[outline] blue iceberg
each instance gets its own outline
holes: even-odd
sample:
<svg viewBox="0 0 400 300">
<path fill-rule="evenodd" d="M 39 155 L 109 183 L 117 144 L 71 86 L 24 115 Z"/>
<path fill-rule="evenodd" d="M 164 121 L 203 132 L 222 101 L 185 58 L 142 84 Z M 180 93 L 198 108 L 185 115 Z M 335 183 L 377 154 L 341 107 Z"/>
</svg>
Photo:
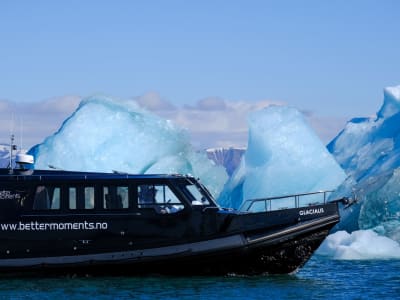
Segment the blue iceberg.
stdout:
<svg viewBox="0 0 400 300">
<path fill-rule="evenodd" d="M 321 190 L 336 190 L 332 198 L 345 196 L 358 199 L 358 203 L 342 211 L 342 220 L 338 228 L 352 233 L 339 232 L 328 239 L 319 252 L 341 259 L 380 258 L 398 258 L 394 254 L 400 246 L 396 241 L 400 241 L 400 87 L 385 88 L 384 103 L 375 118 L 357 118 L 350 121 L 343 130 L 326 148 L 305 121 L 301 113 L 293 108 L 285 106 L 272 106 L 249 114 L 249 134 L 248 147 L 238 167 L 229 180 L 224 169 L 208 160 L 205 153 L 196 152 L 191 145 L 186 131 L 178 127 L 171 122 L 160 118 L 142 109 L 132 102 L 99 97 L 86 98 L 74 113 L 65 121 L 57 132 L 29 151 L 35 155 L 36 162 L 35 167 L 46 169 L 51 165 L 61 169 L 109 172 L 113 170 L 132 173 L 189 173 L 201 179 L 214 195 L 222 206 L 238 208 L 245 199 L 284 195 Z M 378 249 L 363 253 L 359 248 L 361 243 L 372 239 L 387 246 L 382 254 Z"/>
<path fill-rule="evenodd" d="M 323 144 L 319 138 L 309 126 L 300 112 L 294 108 L 286 106 L 270 106 L 262 110 L 254 112 L 248 117 L 249 127 L 248 147 L 243 157 L 239 167 L 227 183 L 218 201 L 222 206 L 238 208 L 244 200 L 318 191 L 323 190 L 334 190 L 347 176 Z"/>
<path fill-rule="evenodd" d="M 29 151 L 35 156 L 35 168 L 48 169 L 50 166 L 65 170 L 110 172 L 114 171 L 141 174 L 149 173 L 190 174 L 201 179 L 214 196 L 218 195 L 227 179 L 227 175 L 223 167 L 217 166 L 207 158 L 205 153 L 199 153 L 192 148 L 186 131 L 178 127 L 171 122 L 163 119 L 141 108 L 132 101 L 122 101 L 104 97 L 91 97 L 82 101 L 76 111 L 68 118 L 64 122 L 57 132 Z"/>
<path fill-rule="evenodd" d="M 350 231 L 361 229 L 372 229 L 380 234 L 400 242 L 400 120 L 400 86 L 385 88 L 383 104 L 375 117 L 367 118 L 357 118 L 349 121 L 343 131 L 329 144 L 328 148 L 349 176 L 343 184 L 338 188 L 337 195 L 356 198 L 359 202 L 349 210 L 342 214 L 343 221 L 339 225 L 339 229 Z"/>
</svg>

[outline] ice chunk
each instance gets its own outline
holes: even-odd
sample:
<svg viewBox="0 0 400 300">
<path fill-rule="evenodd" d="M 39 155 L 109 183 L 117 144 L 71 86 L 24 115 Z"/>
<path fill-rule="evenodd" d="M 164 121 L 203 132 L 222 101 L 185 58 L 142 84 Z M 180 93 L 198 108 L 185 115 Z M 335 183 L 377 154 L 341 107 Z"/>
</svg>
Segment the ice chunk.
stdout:
<svg viewBox="0 0 400 300">
<path fill-rule="evenodd" d="M 379 235 L 372 230 L 358 230 L 360 231 L 355 231 L 350 234 L 345 231 L 338 231 L 333 234 L 329 235 L 319 248 L 317 254 L 331 257 L 335 259 L 346 260 L 377 259 L 400 259 L 400 244 L 384 236 Z"/>
<path fill-rule="evenodd" d="M 400 242 L 400 230 L 395 230 L 393 224 L 396 223 L 400 225 L 400 97 L 400 86 L 386 88 L 384 92 L 384 100 L 382 106 L 377 114 L 377 118 L 364 118 L 351 120 L 340 134 L 329 144 L 328 148 L 350 177 L 338 188 L 337 197 L 343 196 L 356 197 L 359 202 L 353 209 L 354 214 L 342 214 L 342 220 L 338 227 L 350 231 L 355 228 L 347 228 L 345 224 L 354 224 L 354 221 L 349 222 L 349 218 L 355 218 L 359 229 L 375 228 L 381 226 L 382 233 Z"/>
<path fill-rule="evenodd" d="M 400 110 L 400 86 L 396 86 L 398 87 L 388 87 L 384 89 L 384 102 L 380 110 L 377 114 L 378 118 L 387 118 L 399 112 Z"/>
<path fill-rule="evenodd" d="M 174 173 L 191 174 L 201 179 L 214 195 L 218 195 L 227 177 L 224 167 L 217 166 L 207 158 L 205 153 L 198 153 L 192 148 L 186 131 L 178 127 L 171 122 L 160 118 L 138 107 L 134 102 L 120 101 L 103 97 L 92 97 L 82 101 L 76 111 L 66 120 L 55 134 L 45 139 L 43 143 L 34 147 L 30 152 L 35 155 L 35 168 L 49 169 L 49 165 L 65 170 L 98 171 L 109 172 L 113 170 L 131 173 Z"/>
<path fill-rule="evenodd" d="M 248 148 L 243 157 L 239 168 L 225 186 L 218 202 L 223 206 L 237 208 L 246 199 L 259 198 L 334 189 L 345 179 L 346 175 L 327 150 L 315 133 L 308 125 L 299 111 L 287 106 L 271 106 L 262 110 L 254 112 L 249 116 L 249 133 Z"/>
</svg>

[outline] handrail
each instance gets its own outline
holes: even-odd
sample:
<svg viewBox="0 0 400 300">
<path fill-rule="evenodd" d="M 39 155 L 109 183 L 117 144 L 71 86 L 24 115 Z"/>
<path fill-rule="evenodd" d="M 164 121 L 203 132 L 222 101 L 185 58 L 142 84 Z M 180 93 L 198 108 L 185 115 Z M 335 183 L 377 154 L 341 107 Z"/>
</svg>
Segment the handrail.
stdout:
<svg viewBox="0 0 400 300">
<path fill-rule="evenodd" d="M 334 192 L 330 190 L 325 191 L 321 191 L 305 193 L 287 195 L 283 196 L 279 196 L 263 198 L 249 199 L 243 202 L 238 211 L 248 211 L 252 208 L 255 203 L 264 202 L 264 210 L 262 211 L 267 211 L 284 209 L 289 207 L 284 207 L 276 209 L 272 209 L 273 201 L 281 200 L 283 199 L 294 198 L 294 208 L 296 208 L 314 205 L 321 202 L 320 201 L 307 203 L 307 205 L 301 205 L 301 201 L 300 201 L 302 197 L 316 195 L 320 194 L 324 197 L 322 203 L 325 204 L 327 200 L 327 194 Z"/>
</svg>

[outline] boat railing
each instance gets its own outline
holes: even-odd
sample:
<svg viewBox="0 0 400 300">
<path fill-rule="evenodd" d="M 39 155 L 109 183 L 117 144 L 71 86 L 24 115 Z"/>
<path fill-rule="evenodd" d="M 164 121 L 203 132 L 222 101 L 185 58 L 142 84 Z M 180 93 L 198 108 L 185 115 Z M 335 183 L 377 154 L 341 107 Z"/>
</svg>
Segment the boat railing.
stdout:
<svg viewBox="0 0 400 300">
<path fill-rule="evenodd" d="M 327 202 L 329 195 L 334 191 L 319 191 L 315 192 L 305 193 L 273 197 L 252 199 L 249 199 L 244 202 L 239 209 L 239 211 L 248 212 L 257 212 L 279 210 L 294 208 L 306 207 L 315 205 L 324 204 Z"/>
</svg>

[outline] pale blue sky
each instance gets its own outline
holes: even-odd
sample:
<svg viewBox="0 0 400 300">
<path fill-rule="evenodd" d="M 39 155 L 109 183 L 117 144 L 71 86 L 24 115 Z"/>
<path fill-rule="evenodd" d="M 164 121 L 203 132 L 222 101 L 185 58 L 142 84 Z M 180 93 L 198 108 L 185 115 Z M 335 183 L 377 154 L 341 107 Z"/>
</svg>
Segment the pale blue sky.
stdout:
<svg viewBox="0 0 400 300">
<path fill-rule="evenodd" d="M 378 110 L 383 98 L 382 88 L 400 84 L 400 16 L 400 1 L 383 0 L 379 1 L 144 1 L 28 1 L 0 0 L 0 99 L 16 102 L 35 101 L 68 95 L 89 96 L 97 92 L 121 98 L 139 96 L 151 91 L 157 92 L 168 101 L 178 105 L 189 104 L 206 97 L 218 97 L 234 101 L 255 101 L 266 100 L 283 101 L 302 110 L 312 111 L 317 114 L 348 117 L 371 115 Z"/>
</svg>

